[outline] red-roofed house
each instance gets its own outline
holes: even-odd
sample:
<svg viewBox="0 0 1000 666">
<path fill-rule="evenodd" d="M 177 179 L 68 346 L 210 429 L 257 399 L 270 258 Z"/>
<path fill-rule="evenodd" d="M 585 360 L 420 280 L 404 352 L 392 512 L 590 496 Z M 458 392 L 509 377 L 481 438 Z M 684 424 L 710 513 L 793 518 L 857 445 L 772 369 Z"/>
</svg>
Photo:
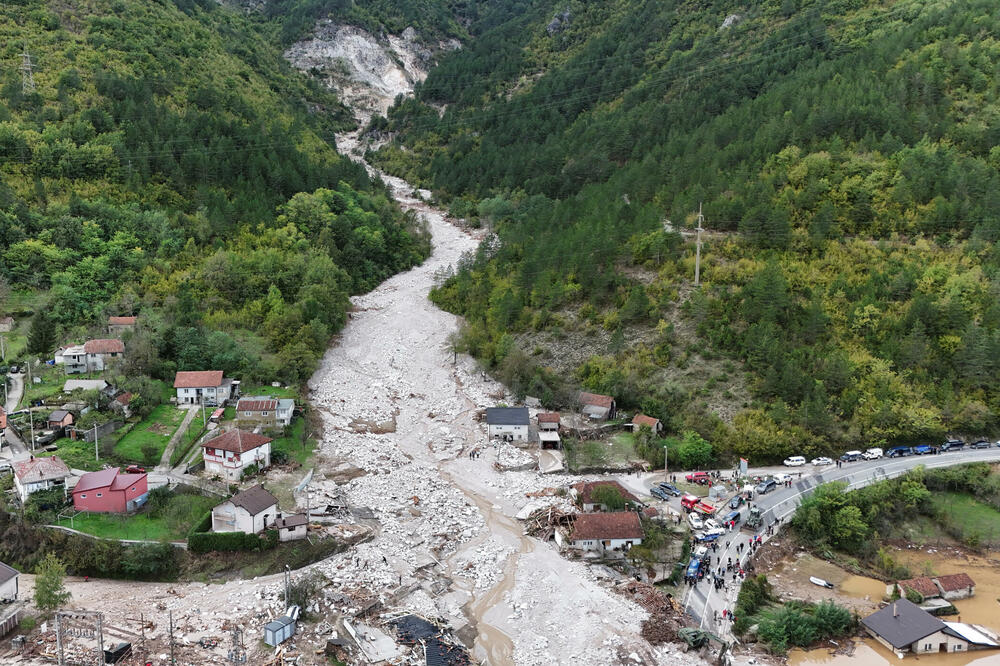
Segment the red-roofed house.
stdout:
<svg viewBox="0 0 1000 666">
<path fill-rule="evenodd" d="M 223 376 L 223 371 L 180 371 L 176 373 L 174 387 L 177 391 L 177 398 L 178 404 L 204 404 L 210 406 L 222 405 L 231 398 L 238 397 L 239 383 Z"/>
<path fill-rule="evenodd" d="M 964 573 L 937 576 L 934 580 L 941 592 L 941 596 L 947 600 L 956 600 L 965 599 L 974 596 L 975 592 L 975 583 L 968 574 Z"/>
<path fill-rule="evenodd" d="M 32 458 L 12 463 L 14 474 L 14 485 L 22 501 L 26 501 L 31 493 L 65 485 L 65 479 L 71 475 L 68 466 L 57 456 Z"/>
<path fill-rule="evenodd" d="M 237 403 L 236 414 L 238 424 L 251 428 L 258 426 L 267 429 L 275 428 L 277 420 L 278 400 L 265 396 L 242 397 Z"/>
<path fill-rule="evenodd" d="M 137 474 L 123 474 L 115 467 L 82 475 L 73 491 L 74 508 L 79 511 L 118 513 L 125 513 L 133 511 L 144 504 L 148 496 L 147 475 L 143 473 Z"/>
<path fill-rule="evenodd" d="M 538 427 L 540 431 L 558 431 L 561 423 L 561 418 L 559 412 L 540 412 L 537 416 Z"/>
<path fill-rule="evenodd" d="M 931 578 L 925 576 L 911 579 L 907 579 L 898 581 L 901 595 L 905 597 L 908 590 L 916 592 L 925 599 L 940 597 L 940 591 L 937 586 Z"/>
<path fill-rule="evenodd" d="M 136 323 L 137 317 L 133 316 L 111 316 L 108 320 L 108 331 L 109 335 L 117 336 L 121 335 L 122 332 L 134 330 Z"/>
<path fill-rule="evenodd" d="M 271 438 L 237 429 L 228 431 L 202 444 L 205 471 L 210 475 L 217 475 L 229 481 L 239 481 L 247 467 L 255 464 L 260 468 L 270 467 Z"/>
<path fill-rule="evenodd" d="M 641 522 L 636 512 L 627 511 L 612 513 L 585 513 L 577 516 L 569 539 L 572 547 L 584 550 L 605 551 L 628 548 L 642 543 L 643 533 Z"/>
<path fill-rule="evenodd" d="M 119 411 L 127 418 L 131 416 L 130 404 L 133 394 L 127 391 L 121 393 L 113 398 L 109 405 L 110 408 L 114 410 Z"/>
<path fill-rule="evenodd" d="M 606 420 L 615 418 L 616 414 L 616 404 L 613 397 L 585 392 L 580 392 L 579 399 L 582 413 L 592 419 L 597 420 Z"/>
<path fill-rule="evenodd" d="M 643 425 L 649 427 L 652 433 L 657 435 L 661 433 L 663 428 L 661 421 L 658 419 L 640 413 L 635 415 L 632 421 L 633 429 L 634 432 L 638 433 Z"/>
<path fill-rule="evenodd" d="M 607 480 L 603 481 L 585 482 L 578 483 L 572 486 L 572 490 L 575 497 L 579 499 L 582 507 L 585 512 L 601 511 L 608 511 L 608 507 L 603 504 L 598 503 L 594 497 L 594 492 L 601 488 L 610 488 L 616 490 L 625 501 L 638 504 L 639 500 L 619 483 L 612 480 Z"/>
</svg>

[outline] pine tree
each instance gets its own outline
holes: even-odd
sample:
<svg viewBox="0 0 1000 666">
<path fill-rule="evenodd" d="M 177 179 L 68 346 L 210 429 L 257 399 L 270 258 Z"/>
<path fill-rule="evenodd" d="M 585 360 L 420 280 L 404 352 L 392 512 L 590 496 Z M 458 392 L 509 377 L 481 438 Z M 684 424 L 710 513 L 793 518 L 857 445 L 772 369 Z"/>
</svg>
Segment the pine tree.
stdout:
<svg viewBox="0 0 1000 666">
<path fill-rule="evenodd" d="M 34 315 L 29 331 L 28 344 L 28 352 L 34 354 L 47 354 L 52 352 L 56 341 L 56 334 L 55 323 L 44 309 Z"/>
</svg>

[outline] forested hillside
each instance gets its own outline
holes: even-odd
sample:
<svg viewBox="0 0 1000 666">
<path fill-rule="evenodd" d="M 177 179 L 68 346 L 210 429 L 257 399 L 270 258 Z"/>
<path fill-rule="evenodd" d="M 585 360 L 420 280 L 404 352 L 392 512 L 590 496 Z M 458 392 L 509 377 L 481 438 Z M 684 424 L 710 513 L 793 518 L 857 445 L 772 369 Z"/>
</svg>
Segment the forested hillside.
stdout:
<svg viewBox="0 0 1000 666">
<path fill-rule="evenodd" d="M 298 381 L 308 376 L 333 333 L 343 325 L 349 294 L 367 290 L 386 277 L 421 260 L 430 251 L 427 236 L 388 199 L 383 184 L 371 180 L 362 167 L 336 154 L 333 132 L 352 127 L 351 115 L 330 92 L 292 70 L 250 18 L 210 0 L 84 0 L 68 3 L 21 0 L 0 6 L 0 59 L 4 63 L 0 96 L 0 314 L 15 313 L 19 320 L 38 313 L 54 322 L 56 342 L 79 341 L 104 329 L 107 315 L 141 315 L 140 331 L 128 344 L 128 372 L 169 378 L 176 369 L 218 368 L 248 379 Z M 34 89 L 21 76 L 25 48 L 30 55 Z"/>
<path fill-rule="evenodd" d="M 673 432 L 694 428 L 713 443 L 717 456 L 748 455 L 757 460 L 857 446 L 936 440 L 946 433 L 990 434 L 999 405 L 1000 318 L 997 241 L 1000 236 L 1000 16 L 991 0 L 916 1 L 826 0 L 743 1 L 625 0 L 618 2 L 507 2 L 473 22 L 468 47 L 444 59 L 416 94 L 371 127 L 396 137 L 373 157 L 385 167 L 433 189 L 456 213 L 497 233 L 433 294 L 436 302 L 468 318 L 463 343 L 520 391 L 559 405 L 580 384 L 665 420 Z M 694 244 L 676 230 L 692 227 L 703 204 L 706 233 L 700 288 L 693 288 Z M 662 446 L 645 452 L 662 460 Z"/>
</svg>

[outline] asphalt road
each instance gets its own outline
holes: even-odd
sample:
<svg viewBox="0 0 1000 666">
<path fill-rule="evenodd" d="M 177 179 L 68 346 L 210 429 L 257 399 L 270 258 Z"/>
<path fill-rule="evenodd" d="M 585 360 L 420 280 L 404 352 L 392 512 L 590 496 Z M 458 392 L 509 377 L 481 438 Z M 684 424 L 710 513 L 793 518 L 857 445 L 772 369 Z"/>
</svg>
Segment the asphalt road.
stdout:
<svg viewBox="0 0 1000 666">
<path fill-rule="evenodd" d="M 896 477 L 915 467 L 937 468 L 973 462 L 1000 462 L 1000 449 L 994 445 L 989 449 L 967 450 L 942 454 L 846 463 L 840 468 L 829 466 L 793 482 L 792 487 L 773 491 L 763 496 L 757 495 L 752 502 L 763 510 L 764 527 L 779 519 L 783 521 L 791 516 L 804 497 L 808 496 L 818 485 L 834 481 L 847 481 L 849 489 L 857 489 L 878 481 Z M 723 609 L 733 609 L 739 588 L 730 581 L 729 589 L 715 590 L 710 577 L 706 578 L 693 587 L 688 587 L 684 599 L 685 609 L 701 627 L 712 631 L 723 637 L 729 637 L 730 624 L 721 620 Z M 718 568 L 718 563 L 730 557 L 735 561 L 745 564 L 750 555 L 746 547 L 739 556 L 736 551 L 738 543 L 747 543 L 753 534 L 746 531 L 740 531 L 720 537 L 718 553 L 713 553 L 712 568 Z M 789 468 L 792 473 L 802 468 Z M 745 506 L 740 512 L 746 517 Z M 714 613 L 719 617 L 717 622 Z"/>
<path fill-rule="evenodd" d="M 8 376 L 10 377 L 10 384 L 7 389 L 7 398 L 5 409 L 8 413 L 18 410 L 17 407 L 21 400 L 24 388 L 24 374 L 13 374 Z M 29 454 L 26 445 L 15 435 L 13 430 L 8 428 L 4 433 L 3 443 L 9 447 L 10 456 L 12 460 L 19 460 L 27 458 Z"/>
</svg>

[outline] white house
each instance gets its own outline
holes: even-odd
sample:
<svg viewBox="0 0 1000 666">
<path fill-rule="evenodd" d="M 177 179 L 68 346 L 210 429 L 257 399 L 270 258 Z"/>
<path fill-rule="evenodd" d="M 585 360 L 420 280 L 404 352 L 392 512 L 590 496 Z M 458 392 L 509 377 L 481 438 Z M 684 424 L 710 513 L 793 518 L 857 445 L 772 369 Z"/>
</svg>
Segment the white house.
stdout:
<svg viewBox="0 0 1000 666">
<path fill-rule="evenodd" d="M 8 565 L 4 563 L 0 562 L 0 601 L 13 601 L 17 599 L 19 590 L 19 572 Z"/>
<path fill-rule="evenodd" d="M 306 515 L 302 513 L 280 518 L 275 522 L 274 527 L 278 532 L 279 538 L 281 542 L 303 539 L 307 537 L 307 520 Z"/>
<path fill-rule="evenodd" d="M 89 340 L 82 345 L 73 345 L 61 348 L 55 352 L 55 363 L 64 365 L 65 374 L 73 374 L 103 371 L 112 359 L 124 357 L 124 345 L 120 339 L 97 339 Z"/>
<path fill-rule="evenodd" d="M 212 532 L 242 532 L 256 534 L 274 524 L 279 515 L 277 499 L 261 485 L 256 485 L 235 495 L 213 508 L 212 513 Z"/>
<path fill-rule="evenodd" d="M 278 424 L 285 426 L 290 426 L 293 417 L 295 406 L 295 401 L 291 399 L 279 399 L 276 414 Z"/>
<path fill-rule="evenodd" d="M 529 432 L 529 413 L 526 407 L 518 408 L 488 408 L 486 415 L 488 427 L 488 435 L 491 439 L 496 437 L 510 440 L 527 441 Z"/>
<path fill-rule="evenodd" d="M 202 444 L 205 471 L 211 476 L 218 476 L 233 482 L 239 481 L 247 467 L 255 464 L 260 468 L 270 467 L 271 438 L 237 429 L 228 431 Z"/>
<path fill-rule="evenodd" d="M 64 487 L 66 479 L 71 475 L 68 467 L 58 456 L 46 457 L 32 457 L 28 459 L 13 463 L 14 479 L 14 485 L 22 502 L 26 501 L 31 493 L 56 487 Z"/>
<path fill-rule="evenodd" d="M 642 543 L 643 534 L 642 525 L 637 513 L 630 511 L 609 513 L 586 513 L 577 515 L 569 540 L 572 547 L 582 550 L 604 552 L 615 550 L 623 550 Z"/>
<path fill-rule="evenodd" d="M 632 421 L 633 431 L 637 433 L 639 432 L 642 426 L 647 426 L 655 436 L 662 433 L 663 427 L 662 422 L 658 419 L 639 413 L 634 416 Z"/>
<path fill-rule="evenodd" d="M 239 383 L 223 376 L 223 371 L 178 371 L 175 377 L 174 387 L 177 392 L 177 404 L 203 404 L 209 406 L 222 405 L 231 398 L 237 397 L 239 389 Z"/>
</svg>

